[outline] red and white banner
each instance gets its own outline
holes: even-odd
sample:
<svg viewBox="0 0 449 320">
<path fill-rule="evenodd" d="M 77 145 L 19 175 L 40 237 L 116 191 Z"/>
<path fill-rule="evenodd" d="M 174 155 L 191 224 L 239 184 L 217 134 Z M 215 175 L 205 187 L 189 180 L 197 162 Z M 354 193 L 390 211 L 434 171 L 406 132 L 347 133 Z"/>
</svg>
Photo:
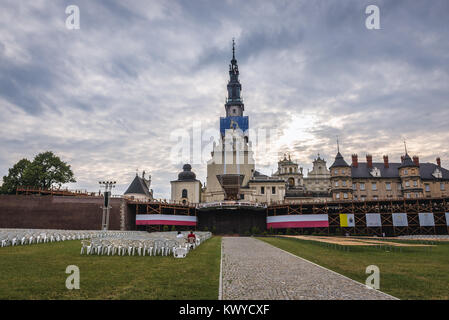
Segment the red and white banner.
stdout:
<svg viewBox="0 0 449 320">
<path fill-rule="evenodd" d="M 271 216 L 267 217 L 267 229 L 274 228 L 272 229 L 281 228 L 301 228 L 324 227 L 329 227 L 328 214 L 304 214 L 302 215 L 289 215 Z"/>
<path fill-rule="evenodd" d="M 195 226 L 197 223 L 197 216 L 176 215 L 154 214 L 136 214 L 136 225 L 176 225 Z"/>
</svg>

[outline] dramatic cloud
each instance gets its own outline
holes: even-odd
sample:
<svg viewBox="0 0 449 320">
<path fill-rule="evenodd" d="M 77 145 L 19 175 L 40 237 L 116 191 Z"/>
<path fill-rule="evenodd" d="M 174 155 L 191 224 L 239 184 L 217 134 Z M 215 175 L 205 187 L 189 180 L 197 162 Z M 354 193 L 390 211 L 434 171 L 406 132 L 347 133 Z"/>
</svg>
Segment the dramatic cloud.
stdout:
<svg viewBox="0 0 449 320">
<path fill-rule="evenodd" d="M 362 1 L 358 0 L 270 1 L 134 1 L 40 1 L 24 2 L 5 0 L 0 6 L 0 175 L 5 175 L 9 167 L 23 157 L 30 158 L 41 151 L 52 150 L 72 165 L 78 182 L 68 187 L 96 191 L 99 179 L 115 179 L 118 183 L 117 193 L 122 193 L 133 178 L 136 168 L 151 173 L 156 198 L 169 198 L 169 181 L 175 179 L 182 166 L 182 159 L 170 159 L 173 144 L 172 133 L 181 128 L 191 131 L 196 122 L 204 129 L 218 129 L 218 118 L 224 114 L 228 65 L 231 55 L 231 39 L 235 36 L 246 112 L 252 129 L 279 129 L 278 152 L 288 152 L 307 169 L 318 152 L 331 164 L 336 152 L 335 139 L 340 136 L 342 154 L 350 161 L 350 155 L 370 153 L 380 162 L 383 154 L 389 154 L 391 161 L 399 161 L 405 139 L 411 154 L 419 154 L 421 161 L 434 161 L 438 155 L 449 165 L 449 31 L 447 27 L 448 1 Z M 381 30 L 367 30 L 365 8 L 372 3 L 380 8 Z M 80 30 L 67 30 L 65 9 L 69 4 L 80 7 Z M 268 174 L 277 167 L 277 154 L 256 154 L 259 169 Z M 204 164 L 192 164 L 200 180 L 205 181 L 206 169 Z"/>
</svg>

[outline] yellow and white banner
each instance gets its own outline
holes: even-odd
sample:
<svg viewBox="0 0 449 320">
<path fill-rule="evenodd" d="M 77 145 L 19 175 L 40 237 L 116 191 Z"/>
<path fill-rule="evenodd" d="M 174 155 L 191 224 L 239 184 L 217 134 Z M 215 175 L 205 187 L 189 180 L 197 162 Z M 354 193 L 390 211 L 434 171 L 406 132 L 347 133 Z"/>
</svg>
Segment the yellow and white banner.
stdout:
<svg viewBox="0 0 449 320">
<path fill-rule="evenodd" d="M 340 226 L 343 227 L 355 227 L 355 221 L 354 214 L 340 214 Z"/>
</svg>

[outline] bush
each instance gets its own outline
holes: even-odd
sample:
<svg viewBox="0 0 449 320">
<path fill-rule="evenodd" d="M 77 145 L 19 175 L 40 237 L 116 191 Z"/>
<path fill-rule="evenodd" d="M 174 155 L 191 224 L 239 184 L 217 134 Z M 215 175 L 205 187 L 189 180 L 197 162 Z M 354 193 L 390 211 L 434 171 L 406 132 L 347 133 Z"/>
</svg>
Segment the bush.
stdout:
<svg viewBox="0 0 449 320">
<path fill-rule="evenodd" d="M 249 231 L 245 231 L 244 235 L 247 236 L 251 235 L 250 234 L 250 232 Z"/>
<path fill-rule="evenodd" d="M 255 226 L 253 226 L 250 231 L 251 234 L 254 235 L 259 234 L 260 232 L 259 228 Z"/>
<path fill-rule="evenodd" d="M 169 231 L 169 228 L 166 224 L 165 226 L 164 224 L 163 229 L 164 232 Z"/>
<path fill-rule="evenodd" d="M 213 234 L 217 233 L 216 232 L 216 226 L 213 226 L 211 231 L 212 231 Z"/>
<path fill-rule="evenodd" d="M 176 227 L 173 225 L 171 229 L 171 231 L 176 231 Z"/>
<path fill-rule="evenodd" d="M 292 230 L 289 228 L 287 228 L 286 233 L 288 235 L 289 235 L 293 234 Z"/>
</svg>

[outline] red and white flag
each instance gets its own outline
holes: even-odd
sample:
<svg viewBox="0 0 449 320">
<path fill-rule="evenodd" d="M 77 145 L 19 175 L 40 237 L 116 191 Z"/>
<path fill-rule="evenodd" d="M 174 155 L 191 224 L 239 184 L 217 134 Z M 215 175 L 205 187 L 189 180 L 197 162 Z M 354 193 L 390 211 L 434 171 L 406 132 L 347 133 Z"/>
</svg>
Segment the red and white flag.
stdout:
<svg viewBox="0 0 449 320">
<path fill-rule="evenodd" d="M 154 214 L 136 214 L 136 225 L 176 225 L 195 226 L 197 223 L 197 216 L 176 215 Z"/>
<path fill-rule="evenodd" d="M 304 214 L 302 215 L 289 215 L 271 216 L 267 217 L 267 229 L 274 228 L 272 229 L 281 228 L 300 228 L 323 227 L 329 227 L 328 214 Z"/>
</svg>

